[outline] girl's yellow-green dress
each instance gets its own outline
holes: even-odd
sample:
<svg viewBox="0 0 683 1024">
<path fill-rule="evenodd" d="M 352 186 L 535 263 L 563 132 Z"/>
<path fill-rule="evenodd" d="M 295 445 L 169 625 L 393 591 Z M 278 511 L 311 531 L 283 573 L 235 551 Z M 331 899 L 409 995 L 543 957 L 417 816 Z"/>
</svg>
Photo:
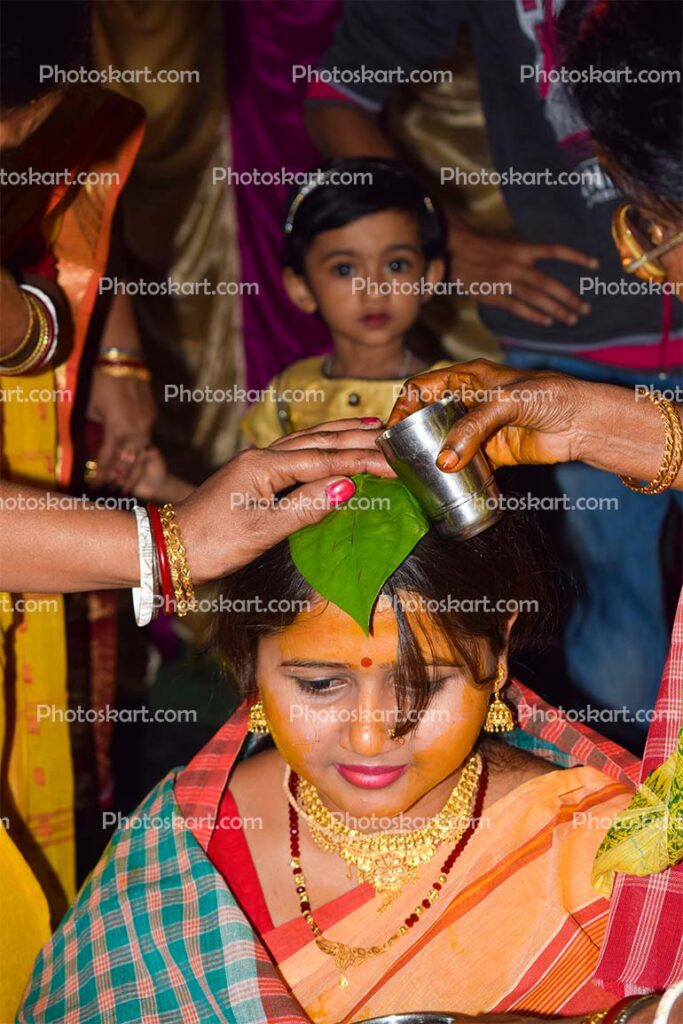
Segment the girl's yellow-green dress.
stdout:
<svg viewBox="0 0 683 1024">
<path fill-rule="evenodd" d="M 401 389 L 403 378 L 371 379 L 359 377 L 329 377 L 324 371 L 325 356 L 317 356 L 295 362 L 281 373 L 272 379 L 262 398 L 249 409 L 242 422 L 242 433 L 246 442 L 257 447 L 265 447 L 281 436 L 327 421 L 350 417 L 376 416 L 386 420 Z M 450 360 L 440 360 L 427 369 L 432 370 L 450 365 Z"/>
</svg>

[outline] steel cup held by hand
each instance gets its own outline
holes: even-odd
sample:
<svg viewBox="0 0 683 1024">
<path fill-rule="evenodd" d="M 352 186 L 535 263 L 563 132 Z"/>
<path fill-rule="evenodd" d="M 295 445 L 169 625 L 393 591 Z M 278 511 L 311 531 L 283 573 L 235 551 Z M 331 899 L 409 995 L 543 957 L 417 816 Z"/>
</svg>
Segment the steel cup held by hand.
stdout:
<svg viewBox="0 0 683 1024">
<path fill-rule="evenodd" d="M 419 410 L 384 432 L 377 438 L 376 443 L 399 478 L 417 498 L 425 513 L 441 535 L 465 540 L 487 529 L 499 520 L 502 514 L 499 492 L 486 457 L 480 450 L 465 468 L 453 473 L 446 473 L 439 469 L 435 461 L 450 430 L 457 420 L 467 413 L 466 407 L 457 399 L 451 397 L 442 399 Z"/>
</svg>

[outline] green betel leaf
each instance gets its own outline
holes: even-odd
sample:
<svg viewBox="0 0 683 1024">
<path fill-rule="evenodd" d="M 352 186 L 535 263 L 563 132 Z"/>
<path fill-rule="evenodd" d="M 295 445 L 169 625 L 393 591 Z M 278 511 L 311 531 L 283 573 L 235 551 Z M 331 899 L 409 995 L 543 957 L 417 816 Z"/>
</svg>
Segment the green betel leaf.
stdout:
<svg viewBox="0 0 683 1024">
<path fill-rule="evenodd" d="M 374 477 L 369 474 L 360 474 L 352 477 L 356 485 L 356 492 L 349 502 L 332 511 L 319 523 L 305 527 L 290 536 L 290 550 L 292 559 L 299 572 L 315 591 L 349 614 L 368 636 L 371 613 L 382 586 L 429 529 L 429 522 L 414 496 L 399 480 Z"/>
</svg>

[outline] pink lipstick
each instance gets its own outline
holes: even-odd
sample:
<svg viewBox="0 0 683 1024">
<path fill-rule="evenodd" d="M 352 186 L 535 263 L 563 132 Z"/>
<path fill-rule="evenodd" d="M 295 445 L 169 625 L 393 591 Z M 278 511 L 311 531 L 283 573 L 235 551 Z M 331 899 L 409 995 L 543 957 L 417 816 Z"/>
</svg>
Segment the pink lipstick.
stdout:
<svg viewBox="0 0 683 1024">
<path fill-rule="evenodd" d="M 385 788 L 398 779 L 407 769 L 408 765 L 391 766 L 365 765 L 354 765 L 336 764 L 335 766 L 344 779 L 353 785 L 360 788 L 375 789 Z"/>
</svg>

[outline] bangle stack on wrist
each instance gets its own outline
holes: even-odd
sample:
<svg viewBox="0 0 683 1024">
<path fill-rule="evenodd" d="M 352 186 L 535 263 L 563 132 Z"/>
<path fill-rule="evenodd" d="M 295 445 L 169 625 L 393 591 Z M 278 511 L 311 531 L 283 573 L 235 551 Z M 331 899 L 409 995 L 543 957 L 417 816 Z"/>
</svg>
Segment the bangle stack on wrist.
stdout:
<svg viewBox="0 0 683 1024">
<path fill-rule="evenodd" d="M 184 617 L 189 611 L 196 610 L 197 601 L 184 547 L 180 535 L 173 506 L 167 503 L 160 510 L 155 504 L 150 504 L 147 509 L 158 569 L 159 582 L 165 614 L 169 615 L 175 612 L 180 617 Z"/>
<path fill-rule="evenodd" d="M 147 382 L 152 378 L 147 363 L 138 354 L 116 347 L 109 347 L 101 351 L 95 363 L 95 369 L 103 374 L 119 378 L 128 377 Z"/>
<path fill-rule="evenodd" d="M 17 376 L 31 372 L 35 373 L 43 369 L 53 356 L 56 349 L 58 337 L 58 328 L 55 308 L 47 295 L 39 289 L 23 284 L 20 288 L 29 314 L 29 324 L 24 337 L 17 348 L 5 358 L 0 366 L 0 373 L 9 376 Z"/>
<path fill-rule="evenodd" d="M 651 392 L 647 395 L 660 411 L 666 429 L 665 448 L 662 463 L 656 477 L 648 484 L 642 484 L 633 478 L 621 475 L 620 480 L 630 489 L 638 493 L 653 495 L 659 494 L 671 487 L 678 475 L 683 464 L 683 426 L 674 405 L 657 392 Z"/>
</svg>

